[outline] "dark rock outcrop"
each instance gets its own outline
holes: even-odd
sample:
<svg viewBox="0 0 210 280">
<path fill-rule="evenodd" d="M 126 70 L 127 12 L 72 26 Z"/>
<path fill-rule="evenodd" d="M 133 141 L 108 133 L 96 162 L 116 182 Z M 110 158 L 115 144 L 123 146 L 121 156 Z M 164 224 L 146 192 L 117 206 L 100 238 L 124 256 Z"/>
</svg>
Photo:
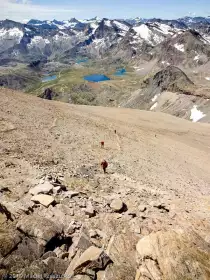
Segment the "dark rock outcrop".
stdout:
<svg viewBox="0 0 210 280">
<path fill-rule="evenodd" d="M 55 98 L 59 96 L 60 95 L 54 92 L 49 88 L 47 88 L 43 93 L 38 96 L 41 98 L 50 100 L 57 99 Z"/>
</svg>

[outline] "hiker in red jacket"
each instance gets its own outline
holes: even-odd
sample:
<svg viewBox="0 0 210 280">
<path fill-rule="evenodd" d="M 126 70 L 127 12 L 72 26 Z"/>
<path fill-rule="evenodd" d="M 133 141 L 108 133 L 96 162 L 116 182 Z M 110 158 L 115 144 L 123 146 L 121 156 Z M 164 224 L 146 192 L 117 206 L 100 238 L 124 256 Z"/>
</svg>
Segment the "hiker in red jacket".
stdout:
<svg viewBox="0 0 210 280">
<path fill-rule="evenodd" d="M 106 169 L 108 166 L 108 164 L 106 160 L 103 160 L 101 163 L 101 165 L 103 169 L 104 173 L 106 173 Z"/>
<path fill-rule="evenodd" d="M 104 141 L 101 141 L 101 148 L 104 148 Z"/>
</svg>

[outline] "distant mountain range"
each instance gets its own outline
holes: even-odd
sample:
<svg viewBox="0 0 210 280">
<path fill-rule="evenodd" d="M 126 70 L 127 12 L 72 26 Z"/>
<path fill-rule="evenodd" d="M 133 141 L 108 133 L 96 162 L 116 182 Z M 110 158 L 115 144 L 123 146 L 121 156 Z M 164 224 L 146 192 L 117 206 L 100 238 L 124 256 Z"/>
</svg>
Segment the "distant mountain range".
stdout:
<svg viewBox="0 0 210 280">
<path fill-rule="evenodd" d="M 32 19 L 25 24 L 8 20 L 0 21 L 0 65 L 7 65 L 15 62 L 32 63 L 38 61 L 57 61 L 65 63 L 70 63 L 76 56 L 84 56 L 94 58 L 100 58 L 107 55 L 111 56 L 115 59 L 129 60 L 134 59 L 138 61 L 140 58 L 149 61 L 156 58 L 158 62 L 167 65 L 172 63 L 176 65 L 182 64 L 187 65 L 204 64 L 210 59 L 210 18 L 200 17 L 186 17 L 175 20 L 149 19 L 136 18 L 134 19 L 118 19 L 114 20 L 96 17 L 92 19 L 80 20 L 73 18 L 69 20 L 61 21 L 54 20 L 50 21 L 47 20 L 43 21 Z"/>
</svg>

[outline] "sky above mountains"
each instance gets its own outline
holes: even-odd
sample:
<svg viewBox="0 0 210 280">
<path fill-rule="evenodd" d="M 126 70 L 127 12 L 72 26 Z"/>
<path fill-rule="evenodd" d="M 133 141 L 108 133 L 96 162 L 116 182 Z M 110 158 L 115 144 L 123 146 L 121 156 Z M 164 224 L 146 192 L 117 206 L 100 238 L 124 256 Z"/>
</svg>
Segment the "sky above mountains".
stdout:
<svg viewBox="0 0 210 280">
<path fill-rule="evenodd" d="M 56 0 L 0 0 L 0 20 L 8 18 L 14 20 L 21 21 L 24 19 L 29 19 L 33 18 L 40 19 L 56 19 L 60 20 L 65 19 L 69 19 L 73 17 L 80 19 L 90 18 L 95 16 L 111 18 L 131 18 L 139 16 L 145 18 L 159 17 L 160 18 L 177 18 L 189 15 L 194 16 L 210 16 L 210 0 L 147 0 L 149 1 L 141 0 L 107 0 L 103 1 L 93 0 L 64 0 L 60 1 Z"/>
</svg>

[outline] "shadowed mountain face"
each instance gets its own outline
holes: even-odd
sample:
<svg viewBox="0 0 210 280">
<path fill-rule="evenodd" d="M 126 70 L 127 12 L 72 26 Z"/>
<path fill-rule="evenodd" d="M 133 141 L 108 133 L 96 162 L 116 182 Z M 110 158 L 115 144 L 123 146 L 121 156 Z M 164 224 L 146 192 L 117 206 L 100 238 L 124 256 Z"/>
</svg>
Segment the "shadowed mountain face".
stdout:
<svg viewBox="0 0 210 280">
<path fill-rule="evenodd" d="M 192 82 L 182 70 L 177 67 L 169 66 L 164 69 L 158 72 L 151 77 L 144 80 L 142 84 L 142 90 L 136 96 L 126 103 L 126 107 L 149 109 L 152 100 L 156 101 L 156 97 L 160 96 L 162 92 L 166 91 L 180 93 L 188 94 L 193 94 L 193 89 L 195 90 L 193 82 Z"/>
<path fill-rule="evenodd" d="M 158 90 L 161 92 L 163 91 L 182 92 L 186 89 L 191 87 L 192 89 L 193 83 L 182 70 L 177 67 L 171 66 L 169 66 L 155 74 L 152 78 L 149 78 L 144 81 L 144 86 L 152 91 L 154 91 Z"/>
</svg>

